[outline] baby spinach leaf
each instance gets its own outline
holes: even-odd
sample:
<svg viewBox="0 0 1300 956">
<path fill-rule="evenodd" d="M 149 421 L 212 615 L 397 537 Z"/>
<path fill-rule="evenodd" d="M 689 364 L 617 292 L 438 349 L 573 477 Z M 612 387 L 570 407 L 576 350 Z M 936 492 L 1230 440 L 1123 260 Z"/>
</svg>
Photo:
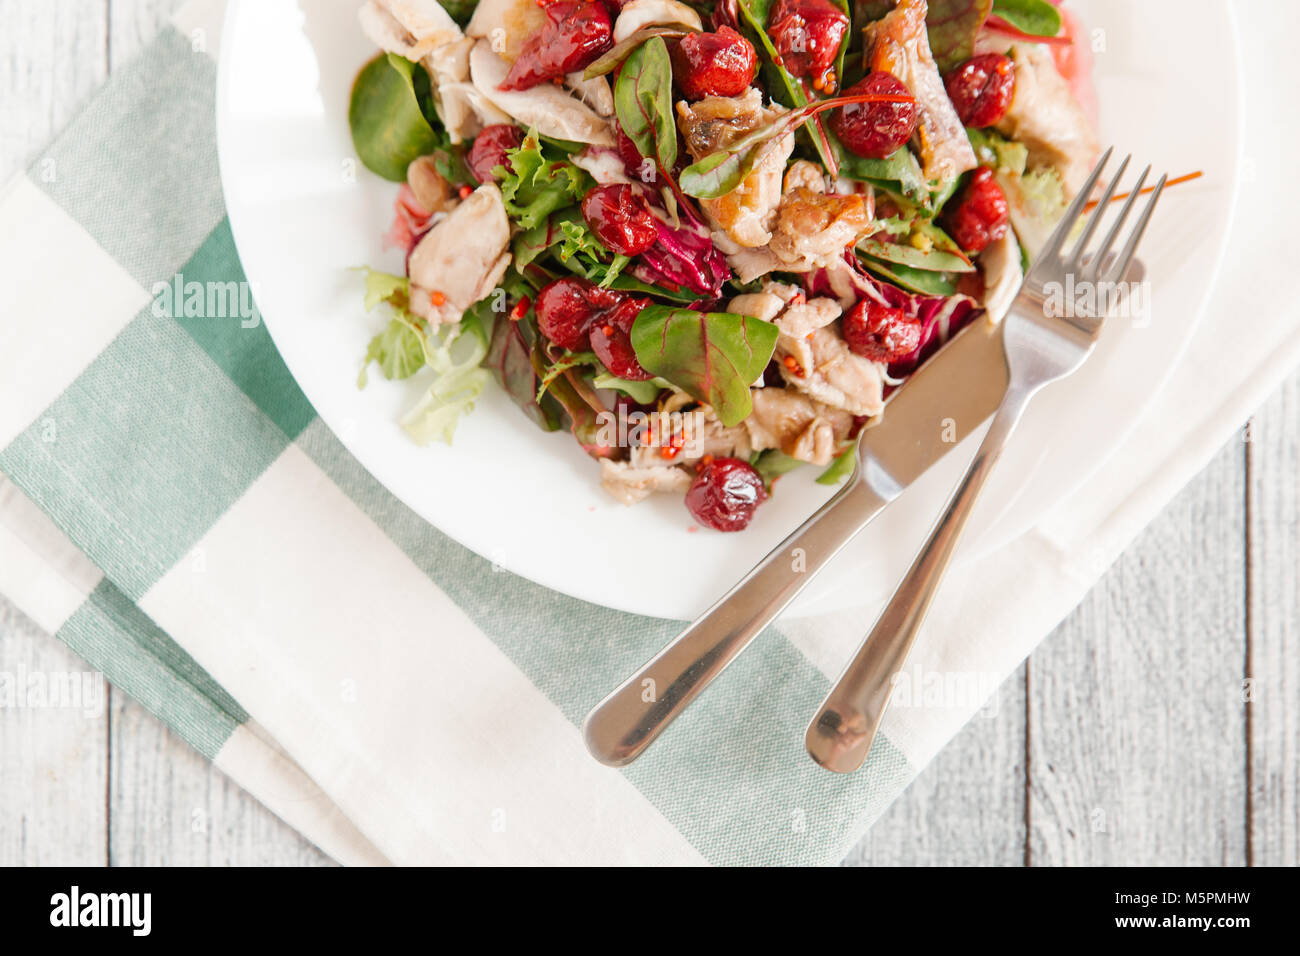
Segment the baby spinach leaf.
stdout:
<svg viewBox="0 0 1300 956">
<path fill-rule="evenodd" d="M 887 262 L 869 255 L 862 255 L 861 260 L 869 270 L 908 291 L 927 295 L 950 296 L 956 294 L 956 284 L 951 275 L 944 272 L 931 272 L 896 263 Z"/>
<path fill-rule="evenodd" d="M 511 399 L 521 408 L 530 419 L 545 431 L 558 430 L 563 412 L 553 398 L 537 398 L 538 378 L 532 359 L 532 329 L 528 322 L 507 320 L 494 323 L 491 343 L 483 364 L 493 373 Z"/>
<path fill-rule="evenodd" d="M 971 57 L 974 51 L 975 37 L 995 4 L 994 0 L 930 0 L 926 21 L 930 49 L 940 69 L 945 72 Z"/>
<path fill-rule="evenodd" d="M 750 462 L 762 479 L 766 488 L 770 493 L 773 482 L 778 478 L 803 466 L 807 463 L 788 455 L 778 449 L 769 449 L 756 454 Z"/>
<path fill-rule="evenodd" d="M 869 237 L 858 244 L 859 250 L 879 260 L 920 270 L 935 272 L 969 273 L 975 271 L 975 267 L 964 257 L 935 248 L 925 251 L 908 244 L 884 242 Z"/>
<path fill-rule="evenodd" d="M 619 274 L 607 286 L 615 290 L 635 292 L 640 294 L 653 296 L 684 304 L 688 304 L 697 300 L 699 296 L 691 290 L 684 288 L 673 290 L 645 282 L 625 274 Z"/>
<path fill-rule="evenodd" d="M 592 383 L 595 388 L 617 390 L 627 395 L 640 405 L 650 405 L 654 403 L 659 395 L 668 385 L 661 379 L 653 379 L 641 381 L 632 381 L 619 378 L 607 372 L 602 372 L 594 377 Z"/>
<path fill-rule="evenodd" d="M 817 484 L 828 485 L 838 485 L 851 475 L 857 463 L 858 444 L 855 440 L 847 449 L 837 456 L 821 475 L 816 480 Z"/>
<path fill-rule="evenodd" d="M 885 159 L 871 159 L 858 156 L 840 147 L 840 172 L 846 178 L 867 183 L 890 194 L 924 206 L 929 198 L 929 189 L 918 160 L 905 144 Z"/>
<path fill-rule="evenodd" d="M 683 308 L 651 306 L 638 315 L 631 332 L 631 341 L 639 362 L 647 370 L 713 407 L 721 423 L 728 427 L 738 424 L 753 411 L 749 387 L 762 373 L 772 356 L 779 332 L 774 324 L 751 317 L 725 313 L 705 313 Z"/>
<path fill-rule="evenodd" d="M 611 72 L 624 62 L 634 50 L 652 37 L 678 38 L 697 31 L 685 25 L 670 25 L 656 24 L 639 29 L 590 64 L 584 71 L 584 79 L 588 80 Z"/>
<path fill-rule="evenodd" d="M 677 132 L 673 117 L 672 86 L 672 68 L 666 44 L 661 36 L 654 36 L 633 50 L 625 61 L 615 83 L 614 96 L 617 117 L 622 130 L 634 142 L 642 156 L 657 158 L 662 169 L 671 170 L 677 158 Z"/>
<path fill-rule="evenodd" d="M 353 85 L 349 107 L 349 125 L 356 153 L 367 168 L 384 178 L 396 182 L 404 182 L 409 164 L 416 158 L 433 152 L 440 144 L 440 138 L 422 111 L 415 83 L 415 71 L 424 69 L 395 54 L 380 55 L 362 68 Z"/>
<path fill-rule="evenodd" d="M 1057 8 L 1046 0 L 993 0 L 992 12 L 1023 32 L 1034 36 L 1055 37 L 1061 30 L 1062 18 Z"/>
<path fill-rule="evenodd" d="M 478 0 L 437 0 L 440 4 L 458 25 L 464 27 L 472 17 L 478 5 Z"/>
</svg>

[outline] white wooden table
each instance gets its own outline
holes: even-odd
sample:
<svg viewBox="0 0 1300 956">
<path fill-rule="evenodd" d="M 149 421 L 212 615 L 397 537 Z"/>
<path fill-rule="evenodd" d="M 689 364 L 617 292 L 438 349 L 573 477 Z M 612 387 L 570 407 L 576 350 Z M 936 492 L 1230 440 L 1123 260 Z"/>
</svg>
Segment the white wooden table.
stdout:
<svg viewBox="0 0 1300 956">
<path fill-rule="evenodd" d="M 1300 379 L 1297 375 L 1284 387 L 1120 559 L 1078 609 L 1001 690 L 996 716 L 975 719 L 849 855 L 849 864 L 1048 864 L 1295 865 L 1300 857 L 1300 672 L 1294 635 L 1300 624 Z M 328 864 L 328 860 L 120 692 L 111 689 L 105 717 L 90 720 L 68 710 L 0 710 L 0 864 Z M 155 36 L 177 0 L 0 0 L 0 182 L 25 165 L 108 74 Z M 0 597 L 0 671 L 78 671 L 85 665 Z"/>
</svg>

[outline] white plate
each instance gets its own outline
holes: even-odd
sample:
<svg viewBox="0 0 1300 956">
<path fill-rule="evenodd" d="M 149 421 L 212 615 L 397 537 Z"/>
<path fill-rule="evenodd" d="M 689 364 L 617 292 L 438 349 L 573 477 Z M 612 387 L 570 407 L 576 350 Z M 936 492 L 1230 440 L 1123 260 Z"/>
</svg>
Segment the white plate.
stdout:
<svg viewBox="0 0 1300 956">
<path fill-rule="evenodd" d="M 556 590 L 606 606 L 660 617 L 691 618 L 712 602 L 832 493 L 811 481 L 816 469 L 786 477 L 746 532 L 729 536 L 696 528 L 679 498 L 665 495 L 629 509 L 614 502 L 599 489 L 598 469 L 566 434 L 539 431 L 498 391 L 492 390 L 458 429 L 454 446 L 415 447 L 395 423 L 421 390 L 419 382 L 390 383 L 373 373 L 367 390 L 354 386 L 366 342 L 386 320 L 362 311 L 359 264 L 400 272 L 400 256 L 380 249 L 397 188 L 358 167 L 345 118 L 354 73 L 374 52 L 356 26 L 357 0 L 236 0 L 230 5 L 222 45 L 217 107 L 220 163 L 229 214 L 242 262 L 277 348 L 322 419 L 376 478 L 434 526 L 502 567 Z M 1143 247 L 1151 283 L 1148 321 L 1111 321 L 1094 357 L 1082 371 L 1038 397 L 991 481 L 962 555 L 968 560 L 1032 526 L 1050 505 L 1078 487 L 1115 450 L 1175 365 L 1206 300 L 1228 235 L 1238 177 L 1241 114 L 1235 24 L 1227 4 L 1201 3 L 1190 17 L 1182 0 L 1091 0 L 1073 4 L 1093 30 L 1103 139 L 1174 175 L 1201 168 L 1204 179 L 1168 191 Z M 970 456 L 969 443 L 924 476 L 813 583 L 789 613 L 804 614 L 858 605 L 884 594 L 896 582 Z"/>
</svg>

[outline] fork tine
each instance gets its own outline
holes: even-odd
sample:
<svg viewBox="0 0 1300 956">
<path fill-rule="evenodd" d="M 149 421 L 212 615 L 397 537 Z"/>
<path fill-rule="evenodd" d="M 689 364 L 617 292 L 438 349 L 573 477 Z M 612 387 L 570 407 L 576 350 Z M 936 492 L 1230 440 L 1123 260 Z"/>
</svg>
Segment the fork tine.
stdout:
<svg viewBox="0 0 1300 956">
<path fill-rule="evenodd" d="M 1114 151 L 1114 147 L 1109 147 L 1102 156 L 1037 257 L 1037 262 L 1048 262 L 1059 255 L 1065 241 L 1073 229 L 1075 223 Z"/>
<path fill-rule="evenodd" d="M 1125 157 L 1096 206 L 1088 218 L 1086 226 L 1070 255 L 1065 261 L 1066 268 L 1072 270 L 1077 268 L 1115 193 L 1132 158 L 1131 154 Z"/>
<path fill-rule="evenodd" d="M 1118 216 L 1093 257 L 1088 271 L 1094 279 L 1106 269 L 1105 259 L 1119 236 L 1134 205 L 1144 186 L 1147 179 L 1153 168 L 1149 165 L 1143 172 L 1133 187 L 1128 197 L 1121 208 Z"/>
<path fill-rule="evenodd" d="M 1141 214 L 1123 250 L 1116 261 L 1107 272 L 1107 282 L 1117 282 L 1122 278 L 1135 254 L 1139 243 L 1156 207 L 1167 181 L 1167 174 L 1161 176 L 1146 207 Z"/>
</svg>

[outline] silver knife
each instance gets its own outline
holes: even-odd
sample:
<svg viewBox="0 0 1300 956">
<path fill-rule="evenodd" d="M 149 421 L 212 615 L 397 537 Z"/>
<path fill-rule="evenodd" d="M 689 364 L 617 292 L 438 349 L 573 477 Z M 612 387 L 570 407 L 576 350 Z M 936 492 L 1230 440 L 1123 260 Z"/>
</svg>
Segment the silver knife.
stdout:
<svg viewBox="0 0 1300 956">
<path fill-rule="evenodd" d="M 862 432 L 856 471 L 837 494 L 766 557 L 729 592 L 592 710 L 582 727 L 588 749 L 600 762 L 615 767 L 632 763 L 725 668 L 884 507 L 994 413 L 1007 389 L 1008 373 L 999 327 L 981 317 L 953 338 L 890 397 L 880 423 Z"/>
</svg>

